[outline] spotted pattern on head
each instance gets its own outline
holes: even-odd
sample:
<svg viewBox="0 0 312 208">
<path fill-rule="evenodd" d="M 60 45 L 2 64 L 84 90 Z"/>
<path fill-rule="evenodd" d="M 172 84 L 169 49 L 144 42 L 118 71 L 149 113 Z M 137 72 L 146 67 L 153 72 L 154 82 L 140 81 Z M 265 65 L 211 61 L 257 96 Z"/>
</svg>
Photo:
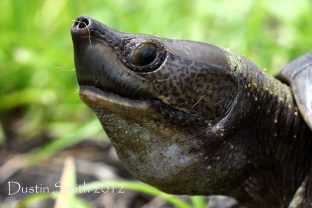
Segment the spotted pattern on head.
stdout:
<svg viewBox="0 0 312 208">
<path fill-rule="evenodd" d="M 234 99 L 237 94 L 237 84 L 230 74 L 229 74 L 219 66 L 206 63 L 199 62 L 185 58 L 168 54 L 166 63 L 159 69 L 152 73 L 143 73 L 138 75 L 150 81 L 150 84 L 151 91 L 157 93 L 158 98 L 169 107 L 173 108 L 167 110 L 168 114 L 164 108 L 156 108 L 164 114 L 170 119 L 170 117 L 174 118 L 188 124 L 199 120 L 204 121 L 203 124 L 212 123 L 216 122 L 228 112 Z M 188 114 L 187 119 L 183 114 Z"/>
</svg>

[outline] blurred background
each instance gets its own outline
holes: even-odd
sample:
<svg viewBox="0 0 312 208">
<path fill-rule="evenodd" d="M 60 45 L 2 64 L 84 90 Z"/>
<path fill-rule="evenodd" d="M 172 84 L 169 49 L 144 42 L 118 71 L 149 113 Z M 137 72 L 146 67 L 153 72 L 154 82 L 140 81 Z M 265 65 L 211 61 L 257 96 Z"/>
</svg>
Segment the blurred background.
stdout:
<svg viewBox="0 0 312 208">
<path fill-rule="evenodd" d="M 149 1 L 129 0 L 93 0 L 85 1 L 63 0 L 28 1 L 22 0 L 0 0 L 0 7 L 0 171 L 0 207 L 14 207 L 20 199 L 25 198 L 23 194 L 8 197 L 8 181 L 18 179 L 27 184 L 34 180 L 45 181 L 46 176 L 55 171 L 54 177 L 60 177 L 63 159 L 68 155 L 72 155 L 76 158 L 77 172 L 82 168 L 89 181 L 93 180 L 122 178 L 131 179 L 130 175 L 123 169 L 110 146 L 106 135 L 94 115 L 79 99 L 73 59 L 73 52 L 70 34 L 70 28 L 76 18 L 81 15 L 90 16 L 117 30 L 132 33 L 142 33 L 169 38 L 193 40 L 215 44 L 235 51 L 245 56 L 273 75 L 293 59 L 311 50 L 312 46 L 312 0 L 277 0 L 273 1 L 267 0 L 260 1 L 244 0 L 239 1 L 231 0 L 162 0 Z M 109 165 L 112 169 L 101 176 L 95 176 L 99 172 L 97 168 L 104 168 L 96 162 Z M 86 170 L 95 171 L 90 176 Z"/>
</svg>

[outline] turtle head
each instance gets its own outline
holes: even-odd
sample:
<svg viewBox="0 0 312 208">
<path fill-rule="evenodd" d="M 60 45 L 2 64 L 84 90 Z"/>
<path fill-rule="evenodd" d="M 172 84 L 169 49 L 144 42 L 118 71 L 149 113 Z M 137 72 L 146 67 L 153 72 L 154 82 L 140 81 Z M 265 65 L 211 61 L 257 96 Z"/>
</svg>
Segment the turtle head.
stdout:
<svg viewBox="0 0 312 208">
<path fill-rule="evenodd" d="M 194 42 L 173 40 L 143 35 L 136 35 L 118 32 L 88 17 L 80 17 L 75 22 L 71 30 L 74 47 L 75 64 L 81 99 L 94 110 L 116 149 L 118 156 L 126 167 L 138 178 L 167 192 L 181 194 L 220 194 L 225 193 L 225 188 L 233 186 L 240 173 L 241 167 L 246 165 L 240 150 L 234 146 L 235 141 L 231 142 L 224 139 L 226 135 L 231 133 L 225 127 L 234 108 L 238 94 L 238 82 L 228 65 L 226 52 L 216 46 Z"/>
</svg>

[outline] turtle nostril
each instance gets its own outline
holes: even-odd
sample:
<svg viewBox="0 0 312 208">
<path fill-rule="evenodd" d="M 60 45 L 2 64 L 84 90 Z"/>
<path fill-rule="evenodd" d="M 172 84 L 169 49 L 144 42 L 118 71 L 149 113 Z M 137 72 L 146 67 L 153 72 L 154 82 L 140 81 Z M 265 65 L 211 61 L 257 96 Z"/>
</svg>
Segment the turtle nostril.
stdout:
<svg viewBox="0 0 312 208">
<path fill-rule="evenodd" d="M 80 29 L 88 27 L 90 23 L 89 19 L 85 17 L 80 17 L 76 19 L 73 25 L 73 28 Z"/>
</svg>

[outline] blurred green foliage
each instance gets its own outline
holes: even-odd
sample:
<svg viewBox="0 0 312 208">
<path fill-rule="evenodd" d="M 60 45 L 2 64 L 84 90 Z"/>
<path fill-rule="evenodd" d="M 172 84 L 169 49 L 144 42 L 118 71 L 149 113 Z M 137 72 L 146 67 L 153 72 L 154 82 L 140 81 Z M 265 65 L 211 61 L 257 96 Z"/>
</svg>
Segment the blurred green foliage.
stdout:
<svg viewBox="0 0 312 208">
<path fill-rule="evenodd" d="M 274 73 L 292 59 L 310 50 L 312 43 L 312 2 L 308 0 L 277 0 L 273 1 L 267 0 L 260 1 L 244 0 L 239 1 L 231 0 L 159 0 L 155 1 L 115 0 L 95 0 L 85 1 L 63 0 L 34 0 L 30 1 L 20 0 L 0 0 L 0 7 L 1 16 L 0 21 L 0 118 L 8 115 L 21 107 L 23 111 L 21 118 L 16 125 L 16 131 L 26 139 L 44 133 L 54 138 L 61 137 L 81 127 L 80 125 L 86 123 L 95 118 L 91 112 L 79 99 L 74 67 L 71 39 L 69 31 L 74 19 L 81 15 L 91 16 L 114 28 L 125 32 L 150 34 L 169 38 L 188 39 L 216 44 L 236 51 L 246 56 L 263 68 L 267 68 L 270 73 Z M 98 131 L 91 131 L 90 137 L 103 136 L 100 125 L 97 121 Z M 4 134 L 0 129 L 0 136 L 3 140 Z"/>
<path fill-rule="evenodd" d="M 259 66 L 267 69 L 272 75 L 291 60 L 310 50 L 312 45 L 312 0 L 306 0 L 265 0 L 261 1 L 243 0 L 239 1 L 231 0 L 160 0 L 150 1 L 128 0 L 92 0 L 86 1 L 64 0 L 0 0 L 0 122 L 6 122 L 4 118 L 14 115 L 17 109 L 23 109 L 14 127 L 25 140 L 44 134 L 54 138 L 60 138 L 59 142 L 38 151 L 36 155 L 47 155 L 73 144 L 72 140 L 81 141 L 81 137 L 90 138 L 105 137 L 98 121 L 90 122 L 96 118 L 92 113 L 79 99 L 74 67 L 71 39 L 69 31 L 74 19 L 81 15 L 88 15 L 118 30 L 133 33 L 143 33 L 170 38 L 195 40 L 214 44 L 237 51 L 254 61 Z M 0 144 L 4 142 L 5 133 L 0 126 Z"/>
</svg>

